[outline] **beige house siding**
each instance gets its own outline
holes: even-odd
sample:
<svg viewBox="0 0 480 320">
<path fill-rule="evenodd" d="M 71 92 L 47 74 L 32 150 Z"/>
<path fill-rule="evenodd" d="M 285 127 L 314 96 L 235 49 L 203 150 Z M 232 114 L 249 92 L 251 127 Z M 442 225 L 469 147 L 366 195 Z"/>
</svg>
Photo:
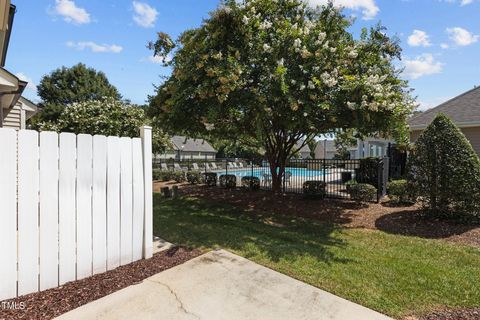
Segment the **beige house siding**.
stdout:
<svg viewBox="0 0 480 320">
<path fill-rule="evenodd" d="M 22 128 L 21 113 L 22 111 L 20 107 L 21 106 L 15 105 L 9 112 L 4 119 L 3 123 L 3 127 L 8 128 L 20 129 Z"/>
<path fill-rule="evenodd" d="M 478 155 L 480 156 L 480 127 L 469 127 L 465 128 L 461 128 L 461 130 L 472 145 L 472 146 Z M 410 132 L 410 139 L 413 143 L 417 140 L 420 135 L 422 131 L 423 130 L 416 130 Z"/>
</svg>

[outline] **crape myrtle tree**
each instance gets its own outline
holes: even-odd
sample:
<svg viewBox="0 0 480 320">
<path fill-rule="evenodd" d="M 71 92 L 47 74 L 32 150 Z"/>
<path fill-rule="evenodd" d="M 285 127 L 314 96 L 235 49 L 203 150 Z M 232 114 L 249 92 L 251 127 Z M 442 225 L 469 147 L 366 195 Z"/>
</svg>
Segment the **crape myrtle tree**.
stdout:
<svg viewBox="0 0 480 320">
<path fill-rule="evenodd" d="M 414 106 L 405 82 L 400 79 L 392 61 L 400 56 L 401 50 L 396 40 L 391 40 L 380 26 L 362 32 L 360 39 L 355 40 L 347 30 L 352 23 L 331 4 L 314 8 L 299 0 L 247 0 L 243 1 L 225 0 L 198 28 L 185 31 L 175 42 L 166 33 L 159 33 L 156 41 L 149 44 L 155 55 L 164 58 L 164 62 L 172 68 L 171 76 L 157 88 L 157 94 L 150 98 L 150 103 L 157 113 L 156 117 L 167 129 L 191 135 L 216 136 L 232 139 L 252 138 L 261 143 L 270 166 L 273 192 L 279 192 L 287 160 L 296 150 L 296 142 L 309 143 L 315 136 L 345 129 L 354 129 L 359 135 L 404 132 L 405 120 Z"/>
</svg>

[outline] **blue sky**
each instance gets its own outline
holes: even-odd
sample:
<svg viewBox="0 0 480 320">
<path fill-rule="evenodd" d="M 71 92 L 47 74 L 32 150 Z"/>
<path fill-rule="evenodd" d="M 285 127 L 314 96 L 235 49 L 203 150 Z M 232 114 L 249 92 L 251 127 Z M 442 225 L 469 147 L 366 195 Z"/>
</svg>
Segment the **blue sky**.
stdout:
<svg viewBox="0 0 480 320">
<path fill-rule="evenodd" d="M 136 103 L 144 103 L 148 95 L 154 92 L 153 85 L 161 82 L 160 75 L 168 74 L 169 70 L 156 63 L 146 45 L 148 41 L 156 39 L 156 31 L 164 31 L 175 37 L 186 29 L 198 26 L 218 4 L 220 0 L 101 0 L 12 0 L 17 7 L 17 12 L 7 59 L 7 69 L 32 83 L 24 95 L 36 100 L 35 86 L 43 75 L 63 65 L 69 66 L 82 62 L 106 73 L 109 79 L 120 91 L 124 97 Z M 388 33 L 400 37 L 404 58 L 397 64 L 405 68 L 404 77 L 409 80 L 422 109 L 432 107 L 480 84 L 480 0 L 336 0 L 336 4 L 346 6 L 345 13 L 357 17 L 351 31 L 357 34 L 362 27 L 374 25 L 379 21 L 388 28 Z M 327 0 L 306 0 L 313 4 L 323 3 Z"/>
</svg>

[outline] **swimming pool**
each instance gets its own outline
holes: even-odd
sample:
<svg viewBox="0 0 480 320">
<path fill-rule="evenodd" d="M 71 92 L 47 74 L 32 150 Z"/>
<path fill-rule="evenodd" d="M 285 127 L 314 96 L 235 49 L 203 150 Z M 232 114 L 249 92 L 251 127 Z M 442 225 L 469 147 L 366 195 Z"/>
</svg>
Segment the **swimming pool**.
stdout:
<svg viewBox="0 0 480 320">
<path fill-rule="evenodd" d="M 287 167 L 284 172 L 290 172 L 292 175 L 292 177 L 303 177 L 307 178 L 322 177 L 324 176 L 324 170 L 310 170 L 306 168 L 295 168 Z M 248 176 L 252 176 L 252 169 L 250 168 L 248 169 L 229 169 L 227 174 L 237 175 L 235 176 L 241 177 Z M 260 168 L 253 168 L 253 176 L 260 178 L 265 174 L 271 175 L 270 168 L 266 167 Z M 329 175 L 328 171 L 325 171 L 325 175 Z"/>
</svg>

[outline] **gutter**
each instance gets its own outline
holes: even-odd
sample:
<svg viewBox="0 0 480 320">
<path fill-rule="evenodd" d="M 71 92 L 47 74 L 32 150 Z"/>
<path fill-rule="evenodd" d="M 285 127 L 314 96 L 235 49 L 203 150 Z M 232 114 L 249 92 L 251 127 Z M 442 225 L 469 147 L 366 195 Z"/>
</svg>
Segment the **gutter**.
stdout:
<svg viewBox="0 0 480 320">
<path fill-rule="evenodd" d="M 457 127 L 462 128 L 479 127 L 480 125 L 480 121 L 473 121 L 469 122 L 454 122 L 454 123 Z M 426 129 L 428 125 L 410 125 L 409 127 L 409 131 L 422 130 Z"/>
<path fill-rule="evenodd" d="M 5 42 L 5 43 L 2 54 L 2 59 L 0 62 L 0 66 L 3 67 L 5 66 L 7 52 L 8 50 L 10 39 L 14 21 L 14 17 L 16 12 L 16 6 L 12 4 L 10 6 L 9 15 L 8 28 L 6 33 Z"/>
</svg>

